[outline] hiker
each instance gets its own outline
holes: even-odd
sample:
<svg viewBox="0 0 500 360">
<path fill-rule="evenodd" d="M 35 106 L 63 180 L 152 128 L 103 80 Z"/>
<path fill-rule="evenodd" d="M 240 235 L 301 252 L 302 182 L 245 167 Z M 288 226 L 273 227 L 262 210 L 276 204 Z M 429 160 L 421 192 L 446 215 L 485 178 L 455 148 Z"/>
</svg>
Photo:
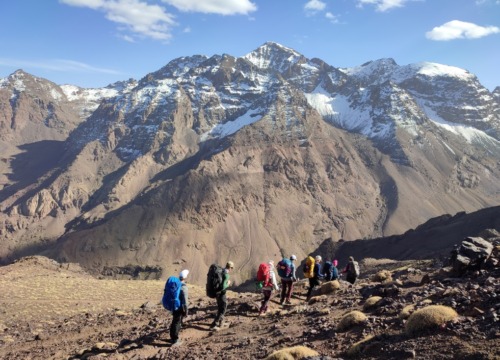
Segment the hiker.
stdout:
<svg viewBox="0 0 500 360">
<path fill-rule="evenodd" d="M 326 261 L 324 265 L 322 270 L 324 275 L 325 275 L 325 281 L 330 281 L 337 280 L 339 277 L 338 268 L 337 270 L 338 263 L 337 259 L 332 261 Z"/>
<path fill-rule="evenodd" d="M 214 329 L 218 327 L 222 326 L 226 310 L 227 310 L 227 306 L 226 289 L 231 285 L 229 273 L 234 269 L 234 264 L 232 261 L 228 261 L 223 271 L 222 288 L 221 290 L 217 292 L 216 297 L 217 302 L 218 310 L 217 314 L 213 322 L 210 327 L 210 329 Z"/>
<path fill-rule="evenodd" d="M 188 315 L 188 289 L 186 284 L 186 280 L 190 270 L 185 269 L 180 272 L 179 277 L 172 276 L 167 280 L 162 301 L 163 305 L 167 310 L 171 311 L 173 316 L 170 328 L 170 335 L 172 346 L 179 346 L 182 342 L 179 338 L 179 333 L 181 329 L 183 318 Z"/>
<path fill-rule="evenodd" d="M 348 263 L 342 272 L 342 273 L 346 273 L 346 281 L 352 284 L 354 284 L 356 280 L 360 273 L 358 261 L 357 263 L 352 256 L 349 257 L 349 261 Z"/>
<path fill-rule="evenodd" d="M 315 287 L 320 285 L 320 280 L 324 278 L 324 274 L 322 273 L 321 272 L 321 267 L 322 257 L 318 254 L 314 259 L 313 277 L 309 277 L 309 287 L 308 292 L 306 298 L 306 303 L 310 300 L 313 290 Z"/>
<path fill-rule="evenodd" d="M 291 304 L 291 297 L 293 289 L 293 283 L 297 280 L 296 275 L 296 268 L 294 263 L 297 259 L 296 255 L 291 255 L 289 259 L 284 258 L 279 262 L 277 266 L 278 274 L 281 279 L 281 286 L 280 305 L 283 305 L 284 301 L 287 305 Z"/>
<path fill-rule="evenodd" d="M 268 265 L 268 274 L 265 281 L 263 285 L 262 292 L 264 296 L 260 310 L 259 315 L 266 313 L 268 308 L 268 304 L 272 296 L 273 290 L 279 290 L 274 270 L 274 261 L 270 260 L 267 265 Z"/>
</svg>

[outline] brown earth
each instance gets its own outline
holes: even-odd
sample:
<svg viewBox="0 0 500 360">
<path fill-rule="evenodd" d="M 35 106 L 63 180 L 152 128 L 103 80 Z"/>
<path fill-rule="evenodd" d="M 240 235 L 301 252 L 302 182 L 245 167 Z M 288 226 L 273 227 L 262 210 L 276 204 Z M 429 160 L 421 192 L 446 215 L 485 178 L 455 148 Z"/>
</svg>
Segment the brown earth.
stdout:
<svg viewBox="0 0 500 360">
<path fill-rule="evenodd" d="M 462 279 L 451 279 L 436 261 L 399 261 L 384 259 L 366 259 L 360 263 L 363 274 L 354 287 L 341 280 L 341 288 L 332 294 L 313 297 L 308 305 L 305 301 L 306 286 L 304 280 L 297 283 L 291 306 L 282 307 L 273 298 L 268 315 L 258 317 L 257 309 L 261 295 L 250 292 L 230 292 L 227 322 L 219 331 L 208 330 L 216 310 L 215 301 L 207 298 L 200 287 L 189 285 L 191 307 L 180 335 L 184 345 L 170 347 L 168 331 L 171 315 L 159 305 L 164 281 L 107 280 L 94 278 L 73 264 L 59 264 L 44 257 L 30 257 L 0 268 L 0 359 L 262 359 L 276 350 L 301 344 L 315 350 L 325 359 L 359 357 L 365 359 L 500 359 L 499 286 L 500 268 L 473 273 Z M 457 320 L 415 336 L 405 335 L 405 321 L 401 315 L 403 308 L 413 304 L 415 310 L 429 304 L 452 305 L 460 316 Z M 367 314 L 367 322 L 341 332 L 336 329 L 342 315 L 353 310 L 358 310 Z M 391 271 L 394 283 L 382 284 L 371 281 L 372 275 L 382 269 Z M 362 310 L 366 299 L 372 295 L 382 295 L 382 300 L 369 310 Z M 369 340 L 354 348 L 354 344 L 364 339 Z"/>
</svg>

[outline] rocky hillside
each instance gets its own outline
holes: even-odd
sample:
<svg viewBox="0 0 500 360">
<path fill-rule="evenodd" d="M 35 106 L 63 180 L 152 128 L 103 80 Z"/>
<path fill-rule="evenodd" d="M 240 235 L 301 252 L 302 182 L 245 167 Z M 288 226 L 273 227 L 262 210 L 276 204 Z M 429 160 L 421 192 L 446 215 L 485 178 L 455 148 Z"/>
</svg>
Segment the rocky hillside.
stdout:
<svg viewBox="0 0 500 360">
<path fill-rule="evenodd" d="M 215 301 L 205 297 L 201 288 L 188 283 L 191 307 L 180 334 L 183 344 L 172 348 L 169 337 L 170 314 L 159 305 L 164 281 L 97 280 L 73 264 L 60 264 L 42 257 L 24 258 L 12 265 L 0 267 L 0 300 L 2 319 L 0 323 L 0 357 L 7 360 L 36 359 L 193 359 L 352 359 L 498 359 L 500 355 L 498 343 L 500 338 L 498 294 L 500 290 L 500 232 L 493 230 L 482 232 L 490 254 L 483 268 L 478 270 L 470 269 L 459 278 L 439 260 L 402 261 L 367 258 L 360 262 L 362 275 L 353 287 L 344 280 L 322 283 L 309 302 L 305 302 L 306 288 L 304 280 L 296 283 L 291 305 L 280 306 L 276 296 L 271 300 L 268 313 L 258 316 L 261 294 L 242 291 L 228 293 L 229 305 L 225 323 L 214 331 L 209 328 L 216 310 Z M 275 354 L 279 350 L 293 355 Z"/>
<path fill-rule="evenodd" d="M 268 43 L 240 58 L 224 55 L 182 57 L 136 82 L 130 81 L 111 96 L 102 96 L 100 105 L 72 131 L 66 141 L 48 156 L 48 147 L 35 147 L 31 153 L 15 155 L 5 160 L 0 221 L 0 261 L 5 263 L 23 255 L 43 252 L 62 261 L 77 261 L 90 270 L 134 264 L 159 266 L 171 272 L 185 262 L 196 264 L 202 275 L 211 262 L 232 259 L 238 264 L 236 278 L 245 280 L 260 260 L 292 253 L 302 256 L 314 250 L 328 238 L 350 240 L 400 234 L 438 215 L 474 211 L 500 203 L 499 135 L 500 119 L 498 97 L 484 88 L 473 74 L 461 69 L 429 63 L 400 66 L 390 59 L 377 60 L 351 69 L 338 69 L 318 59 L 308 59 L 295 51 L 275 43 Z M 36 161 L 31 182 L 18 175 L 34 155 L 52 159 L 50 163 Z M 66 86 L 63 101 L 71 104 L 70 88 Z"/>
</svg>

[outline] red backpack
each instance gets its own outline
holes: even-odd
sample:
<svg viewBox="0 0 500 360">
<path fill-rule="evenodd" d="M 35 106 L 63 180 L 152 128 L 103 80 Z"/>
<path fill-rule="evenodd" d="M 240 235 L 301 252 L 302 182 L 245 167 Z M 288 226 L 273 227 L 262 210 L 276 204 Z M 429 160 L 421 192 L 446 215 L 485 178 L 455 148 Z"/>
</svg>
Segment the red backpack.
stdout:
<svg viewBox="0 0 500 360">
<path fill-rule="evenodd" d="M 259 282 L 263 282 L 263 286 L 268 286 L 270 282 L 270 268 L 268 263 L 261 263 L 258 270 L 257 275 L 257 281 Z"/>
</svg>

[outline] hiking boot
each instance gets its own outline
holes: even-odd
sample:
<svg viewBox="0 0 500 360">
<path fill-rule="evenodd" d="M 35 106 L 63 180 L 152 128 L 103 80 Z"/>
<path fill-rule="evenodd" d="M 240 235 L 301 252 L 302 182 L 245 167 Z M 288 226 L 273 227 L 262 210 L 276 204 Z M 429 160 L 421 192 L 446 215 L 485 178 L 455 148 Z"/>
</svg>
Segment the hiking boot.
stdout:
<svg viewBox="0 0 500 360">
<path fill-rule="evenodd" d="M 215 322 L 214 322 L 210 325 L 210 329 L 212 330 L 216 328 L 217 327 L 217 323 Z"/>
<path fill-rule="evenodd" d="M 290 300 L 286 300 L 285 304 L 290 305 L 292 304 Z"/>
</svg>

